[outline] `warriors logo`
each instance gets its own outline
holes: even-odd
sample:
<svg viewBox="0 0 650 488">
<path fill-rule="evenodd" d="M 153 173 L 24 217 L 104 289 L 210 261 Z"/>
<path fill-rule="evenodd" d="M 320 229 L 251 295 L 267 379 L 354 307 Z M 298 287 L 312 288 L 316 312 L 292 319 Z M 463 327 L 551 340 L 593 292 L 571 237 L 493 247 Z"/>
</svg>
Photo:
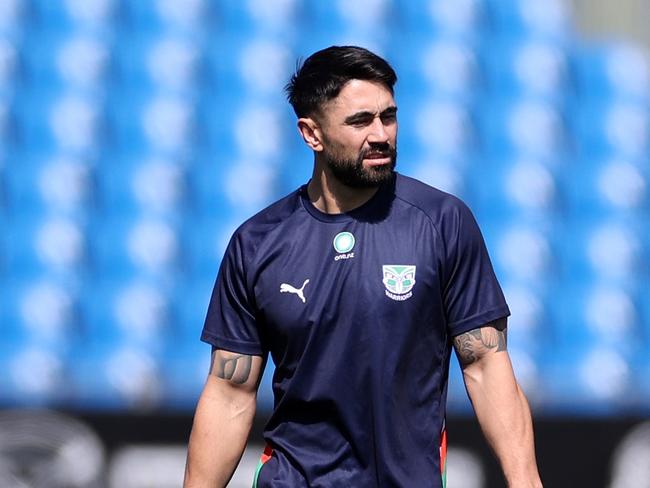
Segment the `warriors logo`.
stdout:
<svg viewBox="0 0 650 488">
<path fill-rule="evenodd" d="M 383 283 L 386 288 L 385 292 L 388 297 L 397 301 L 403 301 L 409 299 L 412 295 L 412 290 L 416 282 L 415 279 L 416 269 L 416 265 L 383 265 Z"/>
</svg>

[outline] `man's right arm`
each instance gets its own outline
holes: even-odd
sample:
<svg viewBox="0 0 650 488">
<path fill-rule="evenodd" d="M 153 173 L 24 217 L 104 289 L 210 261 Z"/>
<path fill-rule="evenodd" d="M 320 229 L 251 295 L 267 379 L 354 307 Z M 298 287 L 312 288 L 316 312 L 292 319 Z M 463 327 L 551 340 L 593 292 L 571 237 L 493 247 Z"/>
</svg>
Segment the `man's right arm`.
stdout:
<svg viewBox="0 0 650 488">
<path fill-rule="evenodd" d="M 206 383 L 199 399 L 190 436 L 185 474 L 184 488 L 225 487 L 232 476 L 243 453 L 254 417 L 256 404 L 256 395 L 263 369 L 263 357 L 254 356 L 213 349 L 210 370 Z"/>
</svg>

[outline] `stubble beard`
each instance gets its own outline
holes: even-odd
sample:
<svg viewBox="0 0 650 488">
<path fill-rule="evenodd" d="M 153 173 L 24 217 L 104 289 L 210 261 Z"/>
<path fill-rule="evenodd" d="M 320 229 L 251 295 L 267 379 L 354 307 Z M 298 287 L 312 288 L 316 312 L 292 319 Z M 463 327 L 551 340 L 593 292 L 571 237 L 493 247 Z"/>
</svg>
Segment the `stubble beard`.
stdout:
<svg viewBox="0 0 650 488">
<path fill-rule="evenodd" d="M 392 179 L 396 165 L 397 153 L 396 148 L 389 147 L 380 151 L 373 149 L 366 149 L 362 150 L 356 159 L 352 159 L 341 157 L 334 153 L 324 150 L 323 155 L 327 166 L 338 181 L 346 186 L 353 188 L 375 188 Z M 369 153 L 374 153 L 377 152 L 385 153 L 390 159 L 390 163 L 381 165 L 364 168 L 363 161 Z"/>
</svg>

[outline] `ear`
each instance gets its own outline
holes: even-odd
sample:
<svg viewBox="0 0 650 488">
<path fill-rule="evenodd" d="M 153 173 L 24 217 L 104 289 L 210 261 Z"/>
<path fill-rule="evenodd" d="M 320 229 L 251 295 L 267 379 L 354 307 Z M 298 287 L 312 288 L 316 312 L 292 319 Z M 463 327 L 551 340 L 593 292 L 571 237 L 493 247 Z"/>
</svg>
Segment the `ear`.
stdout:
<svg viewBox="0 0 650 488">
<path fill-rule="evenodd" d="M 323 150 L 322 139 L 322 133 L 319 124 L 312 118 L 307 117 L 303 118 L 298 118 L 297 125 L 298 129 L 305 143 L 314 151 L 319 152 Z"/>
</svg>

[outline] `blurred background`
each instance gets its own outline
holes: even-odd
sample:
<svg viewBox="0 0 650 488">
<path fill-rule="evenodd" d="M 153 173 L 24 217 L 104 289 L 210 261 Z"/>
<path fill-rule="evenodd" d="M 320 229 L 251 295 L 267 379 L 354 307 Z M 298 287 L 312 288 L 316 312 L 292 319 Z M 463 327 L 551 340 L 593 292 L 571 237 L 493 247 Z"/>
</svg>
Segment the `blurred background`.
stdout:
<svg viewBox="0 0 650 488">
<path fill-rule="evenodd" d="M 535 414 L 539 464 L 546 487 L 650 487 L 650 199 L 650 130 L 649 3 L 642 0 L 330 0 L 0 0 L 0 487 L 180 487 L 193 410 L 208 369 L 210 347 L 198 341 L 212 288 L 229 235 L 242 221 L 308 180 L 313 158 L 300 139 L 282 89 L 300 58 L 333 44 L 361 44 L 387 58 L 399 75 L 396 91 L 400 122 L 398 170 L 464 198 L 478 218 L 511 309 L 509 347 L 519 379 Z M 454 357 L 449 400 L 449 488 L 504 486 L 500 473 L 476 425 Z M 258 415 L 249 450 L 230 487 L 249 486 L 261 451 L 261 430 L 272 405 L 269 365 L 260 391 Z"/>
</svg>

